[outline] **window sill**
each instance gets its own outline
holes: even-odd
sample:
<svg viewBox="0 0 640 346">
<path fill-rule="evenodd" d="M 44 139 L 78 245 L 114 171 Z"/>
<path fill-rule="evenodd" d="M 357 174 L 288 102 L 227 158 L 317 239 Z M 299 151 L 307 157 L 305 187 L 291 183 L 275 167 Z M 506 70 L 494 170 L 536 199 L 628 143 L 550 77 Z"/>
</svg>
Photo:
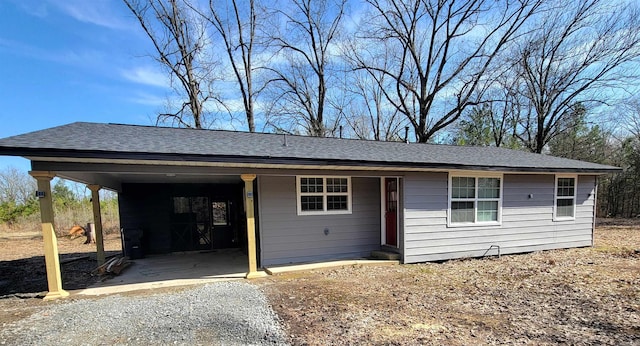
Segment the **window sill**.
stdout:
<svg viewBox="0 0 640 346">
<path fill-rule="evenodd" d="M 554 217 L 553 220 L 555 222 L 563 222 L 570 221 L 574 221 L 577 219 L 574 217 Z"/>
<path fill-rule="evenodd" d="M 448 228 L 452 228 L 473 227 L 491 227 L 502 226 L 501 222 L 486 222 L 466 223 L 453 223 L 449 222 L 447 226 Z"/>
<path fill-rule="evenodd" d="M 318 211 L 308 212 L 298 211 L 297 215 L 300 216 L 311 216 L 332 215 L 343 215 L 352 214 L 352 210 L 344 210 L 342 211 Z"/>
</svg>

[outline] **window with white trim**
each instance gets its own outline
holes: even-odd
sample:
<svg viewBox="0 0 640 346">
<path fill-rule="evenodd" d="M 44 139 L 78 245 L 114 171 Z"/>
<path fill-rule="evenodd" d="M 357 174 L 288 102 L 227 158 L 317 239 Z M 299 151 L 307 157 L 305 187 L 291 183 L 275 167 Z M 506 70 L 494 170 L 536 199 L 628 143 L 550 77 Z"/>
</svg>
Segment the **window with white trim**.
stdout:
<svg viewBox="0 0 640 346">
<path fill-rule="evenodd" d="M 299 215 L 317 214 L 340 214 L 351 213 L 351 181 L 350 177 L 332 177 L 310 176 L 297 176 L 298 212 Z"/>
<path fill-rule="evenodd" d="M 451 175 L 449 183 L 449 224 L 453 225 L 464 224 L 476 224 L 499 223 L 501 220 L 501 207 L 502 203 L 501 182 L 501 176 L 457 176 Z"/>
<path fill-rule="evenodd" d="M 555 192 L 555 196 L 554 219 L 559 220 L 571 220 L 575 219 L 576 181 L 576 177 L 574 176 L 566 177 L 568 176 L 556 176 Z"/>
</svg>

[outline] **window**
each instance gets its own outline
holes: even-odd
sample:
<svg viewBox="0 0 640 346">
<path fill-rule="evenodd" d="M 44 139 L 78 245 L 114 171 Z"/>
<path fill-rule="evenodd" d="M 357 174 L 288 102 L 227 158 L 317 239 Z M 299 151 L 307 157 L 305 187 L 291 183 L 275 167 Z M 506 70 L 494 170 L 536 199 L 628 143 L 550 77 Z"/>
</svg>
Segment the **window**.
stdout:
<svg viewBox="0 0 640 346">
<path fill-rule="evenodd" d="M 298 195 L 298 215 L 317 214 L 338 214 L 351 213 L 351 198 L 350 177 L 298 177 L 298 185 L 297 189 Z"/>
<path fill-rule="evenodd" d="M 229 225 L 229 212 L 228 203 L 225 201 L 213 201 L 212 204 L 212 217 L 214 226 L 225 226 Z"/>
<path fill-rule="evenodd" d="M 556 176 L 554 219 L 557 220 L 571 220 L 575 219 L 576 179 L 575 175 L 571 177 L 563 176 Z"/>
<path fill-rule="evenodd" d="M 449 190 L 450 203 L 449 218 L 449 224 L 470 224 L 499 223 L 501 220 L 501 176 L 451 176 Z"/>
</svg>

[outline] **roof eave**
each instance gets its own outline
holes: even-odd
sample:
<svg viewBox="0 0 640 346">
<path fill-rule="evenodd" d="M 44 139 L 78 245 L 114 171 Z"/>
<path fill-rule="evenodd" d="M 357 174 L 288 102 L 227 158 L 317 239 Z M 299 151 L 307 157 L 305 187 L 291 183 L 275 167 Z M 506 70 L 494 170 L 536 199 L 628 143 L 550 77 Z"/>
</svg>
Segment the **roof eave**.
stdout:
<svg viewBox="0 0 640 346">
<path fill-rule="evenodd" d="M 208 155 L 173 153 L 116 152 L 112 151 L 104 151 L 53 149 L 0 147 L 0 155 L 31 157 L 37 157 L 91 159 L 162 161 L 195 162 L 241 163 L 283 165 L 336 166 L 367 167 L 390 167 L 399 169 L 406 168 L 413 168 L 447 170 L 472 170 L 506 172 L 557 173 L 573 173 L 606 174 L 619 172 L 623 169 L 615 167 L 597 168 L 534 167 L 493 166 L 440 163 L 400 162 L 376 161 L 366 161 L 331 159 L 306 159 L 291 157 L 249 156 L 215 155 Z"/>
</svg>

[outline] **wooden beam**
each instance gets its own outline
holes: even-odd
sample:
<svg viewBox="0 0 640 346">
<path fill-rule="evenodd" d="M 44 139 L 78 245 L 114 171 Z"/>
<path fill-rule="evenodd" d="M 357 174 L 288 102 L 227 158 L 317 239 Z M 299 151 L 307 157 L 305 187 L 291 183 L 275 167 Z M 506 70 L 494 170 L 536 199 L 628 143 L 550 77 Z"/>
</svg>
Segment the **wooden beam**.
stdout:
<svg viewBox="0 0 640 346">
<path fill-rule="evenodd" d="M 253 186 L 253 182 L 256 178 L 256 174 L 242 174 L 241 179 L 245 182 L 244 195 L 247 229 L 248 254 L 249 270 L 245 278 L 252 278 L 260 276 L 257 271 L 257 252 L 255 230 L 255 216 L 254 205 Z"/>
<path fill-rule="evenodd" d="M 50 181 L 55 177 L 54 173 L 46 171 L 33 171 L 28 173 L 37 180 L 41 218 L 41 222 L 43 235 L 45 260 L 48 288 L 49 291 L 43 300 L 49 300 L 65 297 L 70 294 L 63 289 L 62 285 L 59 255 L 57 245 L 57 240 L 54 229 L 54 215 Z"/>
<path fill-rule="evenodd" d="M 91 190 L 92 194 L 93 220 L 94 219 L 96 241 L 97 253 L 97 257 L 98 265 L 101 265 L 105 263 L 105 256 L 103 234 L 103 229 L 101 215 L 101 211 L 99 191 L 102 187 L 98 185 L 86 185 Z"/>
</svg>

